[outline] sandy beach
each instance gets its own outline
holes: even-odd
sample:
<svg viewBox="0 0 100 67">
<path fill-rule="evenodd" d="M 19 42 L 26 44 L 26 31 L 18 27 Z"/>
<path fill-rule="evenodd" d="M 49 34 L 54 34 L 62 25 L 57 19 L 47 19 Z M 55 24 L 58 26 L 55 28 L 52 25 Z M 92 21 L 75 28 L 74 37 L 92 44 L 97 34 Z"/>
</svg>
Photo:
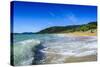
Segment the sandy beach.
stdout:
<svg viewBox="0 0 100 67">
<path fill-rule="evenodd" d="M 97 55 L 91 55 L 87 56 L 79 57 L 75 57 L 65 58 L 67 59 L 63 62 L 67 63 L 78 62 L 84 62 L 93 61 L 97 61 Z"/>
<path fill-rule="evenodd" d="M 97 36 L 97 32 L 92 33 L 90 32 L 75 32 L 71 33 L 66 33 L 73 36 Z"/>
</svg>

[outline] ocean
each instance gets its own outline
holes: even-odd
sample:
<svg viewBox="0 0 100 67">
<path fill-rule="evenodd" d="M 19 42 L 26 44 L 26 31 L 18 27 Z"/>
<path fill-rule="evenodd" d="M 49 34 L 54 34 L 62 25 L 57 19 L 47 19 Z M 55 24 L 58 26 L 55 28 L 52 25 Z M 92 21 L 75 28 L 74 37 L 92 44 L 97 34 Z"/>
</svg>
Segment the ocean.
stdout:
<svg viewBox="0 0 100 67">
<path fill-rule="evenodd" d="M 13 61 L 15 66 L 32 65 L 44 64 L 48 64 L 65 63 L 66 62 L 68 58 L 79 57 L 84 57 L 93 55 L 97 56 L 97 37 L 95 36 L 73 36 L 65 34 L 13 34 L 13 40 L 14 42 L 10 45 L 13 45 L 13 53 L 14 61 Z"/>
</svg>

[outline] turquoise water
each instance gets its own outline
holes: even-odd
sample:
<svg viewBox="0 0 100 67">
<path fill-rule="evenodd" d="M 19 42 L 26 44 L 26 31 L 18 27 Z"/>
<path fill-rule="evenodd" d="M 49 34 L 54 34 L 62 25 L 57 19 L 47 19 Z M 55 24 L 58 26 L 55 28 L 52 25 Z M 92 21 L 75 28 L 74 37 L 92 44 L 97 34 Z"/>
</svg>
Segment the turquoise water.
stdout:
<svg viewBox="0 0 100 67">
<path fill-rule="evenodd" d="M 43 34 L 15 34 L 13 35 L 14 39 L 14 44 L 13 42 L 14 48 L 13 47 L 14 53 L 14 65 L 28 65 L 32 64 L 32 62 L 34 59 L 33 55 L 34 57 L 34 52 L 35 46 L 36 46 L 42 43 L 43 42 L 45 42 L 52 38 L 53 38 L 57 37 L 55 35 L 47 34 L 41 35 Z"/>
<path fill-rule="evenodd" d="M 64 63 L 65 59 L 65 58 L 74 57 L 79 57 L 91 55 L 97 55 L 97 37 L 95 36 L 72 36 L 64 34 L 17 34 L 15 35 L 14 36 L 14 43 L 11 45 L 14 45 L 13 49 L 14 51 L 14 65 L 25 65 L 40 64 L 44 64 L 59 63 Z"/>
<path fill-rule="evenodd" d="M 56 34 L 16 34 L 12 37 L 14 37 L 14 42 L 17 42 L 25 40 L 32 39 L 45 40 L 49 39 L 53 37 L 53 38 L 56 37 Z"/>
</svg>

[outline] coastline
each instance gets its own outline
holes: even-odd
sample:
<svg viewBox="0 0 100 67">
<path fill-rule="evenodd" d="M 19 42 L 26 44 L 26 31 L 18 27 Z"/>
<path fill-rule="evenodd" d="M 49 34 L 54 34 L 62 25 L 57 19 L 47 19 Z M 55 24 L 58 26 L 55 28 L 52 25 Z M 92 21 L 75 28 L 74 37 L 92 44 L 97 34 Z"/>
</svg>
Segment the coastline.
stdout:
<svg viewBox="0 0 100 67">
<path fill-rule="evenodd" d="M 92 33 L 90 32 L 75 32 L 71 33 L 67 33 L 68 35 L 77 36 L 97 36 L 97 32 Z"/>
<path fill-rule="evenodd" d="M 63 62 L 67 63 L 80 62 L 84 62 L 88 61 L 86 62 L 93 61 L 97 61 L 97 55 L 90 55 L 86 56 L 79 57 L 75 57 L 65 58 L 67 59 Z M 75 32 L 71 33 L 68 33 L 69 35 L 74 36 L 97 36 L 97 32 L 92 33 L 90 32 Z"/>
<path fill-rule="evenodd" d="M 92 61 L 90 62 L 97 61 L 97 55 L 89 55 L 87 56 L 77 57 L 73 57 L 73 56 L 65 59 L 64 63 L 70 63 L 77 62 L 75 63 L 80 62 L 88 62 Z M 63 33 L 70 36 L 78 37 L 83 36 L 97 36 L 97 32 L 92 33 L 90 32 L 74 32 L 70 33 Z"/>
</svg>

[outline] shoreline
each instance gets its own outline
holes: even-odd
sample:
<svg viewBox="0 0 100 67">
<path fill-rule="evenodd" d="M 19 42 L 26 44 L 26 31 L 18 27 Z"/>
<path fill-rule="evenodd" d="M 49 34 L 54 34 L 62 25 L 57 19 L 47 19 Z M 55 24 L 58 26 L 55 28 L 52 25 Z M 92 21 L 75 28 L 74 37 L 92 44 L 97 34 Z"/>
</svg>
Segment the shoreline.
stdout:
<svg viewBox="0 0 100 67">
<path fill-rule="evenodd" d="M 68 63 L 79 62 L 88 62 L 93 61 L 97 61 L 97 55 L 90 55 L 88 56 L 78 57 L 74 57 L 66 58 L 66 61 L 65 59 L 64 63 Z"/>
<path fill-rule="evenodd" d="M 92 33 L 88 32 L 75 32 L 71 33 L 67 33 L 68 35 L 77 36 L 97 36 L 97 32 Z"/>
</svg>

